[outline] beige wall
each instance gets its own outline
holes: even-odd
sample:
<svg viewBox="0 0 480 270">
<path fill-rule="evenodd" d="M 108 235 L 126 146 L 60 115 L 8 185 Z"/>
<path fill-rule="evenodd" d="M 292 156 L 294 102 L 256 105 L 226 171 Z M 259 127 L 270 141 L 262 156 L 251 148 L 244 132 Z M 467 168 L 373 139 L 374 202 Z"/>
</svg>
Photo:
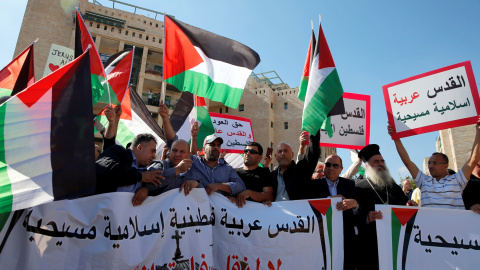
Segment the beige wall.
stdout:
<svg viewBox="0 0 480 270">
<path fill-rule="evenodd" d="M 471 150 L 474 138 L 475 138 L 475 125 L 470 125 L 466 126 L 456 128 L 447 129 L 439 131 L 440 137 L 437 139 L 436 146 L 437 151 L 444 153 L 448 156 L 449 160 L 449 168 L 457 171 L 462 168 L 465 163 L 467 159 L 467 153 Z"/>
<path fill-rule="evenodd" d="M 36 80 L 38 80 L 43 76 L 45 66 L 52 43 L 67 47 L 70 47 L 72 32 L 74 28 L 73 17 L 74 10 L 70 8 L 66 10 L 61 6 L 60 1 L 42 0 L 37 0 L 33 1 L 28 1 L 22 23 L 14 54 L 15 57 L 28 46 L 37 38 L 39 38 L 34 47 L 34 55 Z"/>
</svg>

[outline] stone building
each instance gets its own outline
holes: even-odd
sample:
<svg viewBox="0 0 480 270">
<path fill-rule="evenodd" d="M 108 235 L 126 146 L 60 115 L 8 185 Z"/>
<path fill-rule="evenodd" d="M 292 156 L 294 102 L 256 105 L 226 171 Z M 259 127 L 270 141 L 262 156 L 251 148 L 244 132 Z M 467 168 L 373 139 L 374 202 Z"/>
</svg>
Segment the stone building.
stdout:
<svg viewBox="0 0 480 270">
<path fill-rule="evenodd" d="M 476 132 L 475 129 L 475 125 L 464 126 L 455 128 L 447 129 L 439 131 L 439 136 L 436 142 L 436 151 L 441 152 L 447 155 L 449 159 L 449 168 L 457 172 L 458 170 L 462 168 L 468 158 L 468 154 L 472 147 Z"/>
<path fill-rule="evenodd" d="M 157 114 L 159 95 L 161 91 L 163 67 L 163 14 L 158 11 L 151 10 L 121 2 L 106 0 L 100 4 L 95 1 L 80 0 L 76 1 L 46 0 L 29 0 L 27 5 L 14 55 L 19 53 L 37 38 L 39 39 L 35 46 L 35 72 L 37 81 L 42 77 L 52 43 L 74 49 L 75 19 L 75 6 L 78 6 L 103 61 L 118 51 L 135 46 L 134 62 L 130 84 L 143 99 L 153 116 L 162 124 Z M 269 77 L 264 74 L 252 75 L 248 81 L 238 109 L 228 108 L 218 102 L 206 101 L 210 111 L 250 118 L 252 122 L 255 139 L 265 147 L 273 148 L 280 142 L 289 142 L 296 153 L 299 146 L 298 138 L 300 134 L 303 103 L 297 99 L 298 88 L 291 88 L 282 82 L 278 75 L 274 71 L 275 77 Z M 167 84 L 165 98 L 165 102 L 173 110 L 182 93 L 172 86 Z M 327 156 L 336 152 L 334 148 L 322 149 L 322 161 Z M 151 89 L 154 94 L 154 101 L 147 105 L 147 94 Z M 93 109 L 97 112 L 104 106 L 100 105 Z M 279 79 L 282 83 L 272 83 L 274 78 Z"/>
</svg>

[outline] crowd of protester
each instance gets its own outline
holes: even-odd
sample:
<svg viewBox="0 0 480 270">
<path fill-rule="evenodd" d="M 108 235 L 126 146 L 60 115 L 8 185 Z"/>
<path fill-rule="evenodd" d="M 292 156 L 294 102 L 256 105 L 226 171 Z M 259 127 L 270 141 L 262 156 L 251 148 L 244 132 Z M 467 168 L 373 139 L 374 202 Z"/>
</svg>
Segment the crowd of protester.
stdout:
<svg viewBox="0 0 480 270">
<path fill-rule="evenodd" d="M 342 159 L 337 155 L 328 156 L 323 162 L 319 162 L 320 152 L 320 132 L 314 135 L 302 132 L 299 137 L 300 145 L 295 162 L 295 152 L 288 143 L 282 142 L 277 145 L 272 155 L 263 156 L 264 152 L 263 148 L 258 142 L 250 142 L 245 146 L 243 158 L 243 167 L 235 169 L 225 162 L 222 149 L 223 139 L 213 134 L 206 137 L 201 150 L 197 148 L 198 123 L 194 123 L 191 128 L 191 144 L 184 140 L 178 139 L 173 129 L 168 116 L 168 109 L 164 104 L 160 104 L 159 113 L 162 119 L 167 142 L 160 155 L 160 160 L 155 160 L 157 142 L 154 136 L 147 134 L 138 134 L 129 147 L 125 148 L 115 144 L 115 136 L 121 109 L 108 107 L 106 113 L 109 123 L 104 139 L 103 151 L 96 160 L 97 186 L 97 193 L 120 191 L 133 192 L 132 205 L 139 206 L 150 196 L 156 196 L 164 192 L 177 188 L 187 196 L 193 188 L 204 188 L 209 195 L 215 192 L 223 194 L 233 203 L 240 207 L 252 202 L 262 203 L 269 206 L 274 202 L 291 200 L 340 197 L 341 201 L 336 206 L 337 210 L 343 212 L 344 228 L 344 269 L 378 269 L 378 257 L 375 221 L 383 218 L 381 211 L 375 211 L 375 204 L 401 205 L 471 210 L 480 214 L 480 198 L 477 194 L 480 187 L 480 163 L 479 142 L 480 138 L 478 124 L 471 152 L 464 166 L 457 173 L 448 171 L 448 157 L 441 153 L 433 153 L 428 162 L 428 174 L 422 173 L 411 160 L 400 139 L 394 140 L 399 155 L 418 187 L 412 191 L 412 183 L 407 179 L 402 182 L 402 187 L 395 183 L 380 152 L 380 147 L 372 143 L 358 152 L 358 158 L 342 175 L 343 165 Z M 363 161 L 366 175 L 363 179 L 351 180 L 357 173 Z M 279 165 L 271 171 L 268 168 L 274 157 Z M 355 249 L 358 243 L 362 243 L 363 248 Z M 388 133 L 392 134 L 392 128 L 388 125 Z M 97 145 L 94 151 L 99 152 Z"/>
</svg>

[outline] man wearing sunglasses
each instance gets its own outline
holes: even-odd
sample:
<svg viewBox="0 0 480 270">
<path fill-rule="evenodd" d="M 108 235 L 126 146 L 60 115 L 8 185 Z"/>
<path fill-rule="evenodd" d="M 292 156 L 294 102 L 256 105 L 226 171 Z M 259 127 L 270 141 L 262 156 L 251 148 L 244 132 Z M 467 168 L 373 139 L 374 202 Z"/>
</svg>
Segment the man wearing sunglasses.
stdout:
<svg viewBox="0 0 480 270">
<path fill-rule="evenodd" d="M 331 155 L 326 158 L 324 165 L 324 177 L 320 179 L 312 180 L 308 189 L 311 193 L 311 198 L 341 197 L 342 201 L 336 204 L 337 211 L 343 211 L 344 228 L 344 269 L 355 269 L 354 262 L 355 251 L 354 249 L 355 245 L 354 216 L 353 209 L 358 209 L 358 202 L 354 199 L 355 189 L 355 182 L 352 180 L 339 177 L 343 169 L 341 158 L 337 155 Z"/>
<path fill-rule="evenodd" d="M 273 179 L 268 168 L 260 167 L 259 164 L 262 159 L 263 149 L 261 145 L 257 142 L 248 142 L 244 150 L 244 167 L 235 169 L 238 174 L 245 184 L 246 190 L 240 193 L 235 197 L 230 197 L 230 200 L 235 203 L 240 208 L 246 204 L 246 200 L 260 202 L 264 202 L 268 205 L 272 205 L 269 202 L 273 201 Z"/>
<path fill-rule="evenodd" d="M 462 199 L 462 194 L 463 190 L 467 184 L 471 174 L 477 164 L 480 160 L 479 146 L 480 136 L 479 132 L 480 126 L 480 117 L 476 126 L 476 134 L 472 148 L 472 153 L 467 161 L 462 168 L 456 173 L 452 175 L 448 175 L 448 158 L 445 154 L 436 152 L 429 158 L 428 165 L 430 176 L 428 176 L 418 169 L 418 167 L 411 161 L 409 156 L 400 139 L 395 139 L 394 141 L 400 157 L 414 179 L 418 188 L 420 188 L 422 194 L 421 199 L 421 203 L 422 207 L 431 207 L 455 209 L 462 209 L 465 207 Z M 389 134 L 392 135 L 393 129 L 389 124 L 388 129 Z"/>
</svg>

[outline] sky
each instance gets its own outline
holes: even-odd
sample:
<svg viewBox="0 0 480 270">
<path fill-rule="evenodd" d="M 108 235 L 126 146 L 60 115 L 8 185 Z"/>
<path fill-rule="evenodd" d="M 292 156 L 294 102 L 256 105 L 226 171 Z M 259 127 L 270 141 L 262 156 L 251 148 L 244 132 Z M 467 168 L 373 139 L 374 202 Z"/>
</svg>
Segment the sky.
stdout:
<svg viewBox="0 0 480 270">
<path fill-rule="evenodd" d="M 434 0 L 376 1 L 371 0 L 359 1 L 334 1 L 318 0 L 314 1 L 256 0 L 231 1 L 217 0 L 158 0 L 144 1 L 122 0 L 128 3 L 172 15 L 184 22 L 243 43 L 258 52 L 262 61 L 253 72 L 276 71 L 283 81 L 293 88 L 299 86 L 311 31 L 312 19 L 317 37 L 319 18 L 321 13 L 322 26 L 345 92 L 349 92 L 370 95 L 372 104 L 371 131 L 370 142 L 380 145 L 380 150 L 393 177 L 398 183 L 400 178 L 409 175 L 398 155 L 393 142 L 387 132 L 387 117 L 382 89 L 384 85 L 446 66 L 470 60 L 475 74 L 480 77 L 480 12 L 480 1 L 471 0 L 457 1 Z M 0 55 L 0 68 L 9 63 L 13 55 L 27 1 L 17 0 L 3 3 L 0 13 L 0 29 L 2 36 Z M 435 144 L 439 131 L 401 139 L 412 160 L 419 168 L 423 169 L 423 159 L 435 151 Z M 351 163 L 348 149 L 337 149 L 346 169 Z M 112 1 L 100 0 L 103 5 L 111 7 Z M 127 7 L 120 8 L 129 11 Z"/>
</svg>

